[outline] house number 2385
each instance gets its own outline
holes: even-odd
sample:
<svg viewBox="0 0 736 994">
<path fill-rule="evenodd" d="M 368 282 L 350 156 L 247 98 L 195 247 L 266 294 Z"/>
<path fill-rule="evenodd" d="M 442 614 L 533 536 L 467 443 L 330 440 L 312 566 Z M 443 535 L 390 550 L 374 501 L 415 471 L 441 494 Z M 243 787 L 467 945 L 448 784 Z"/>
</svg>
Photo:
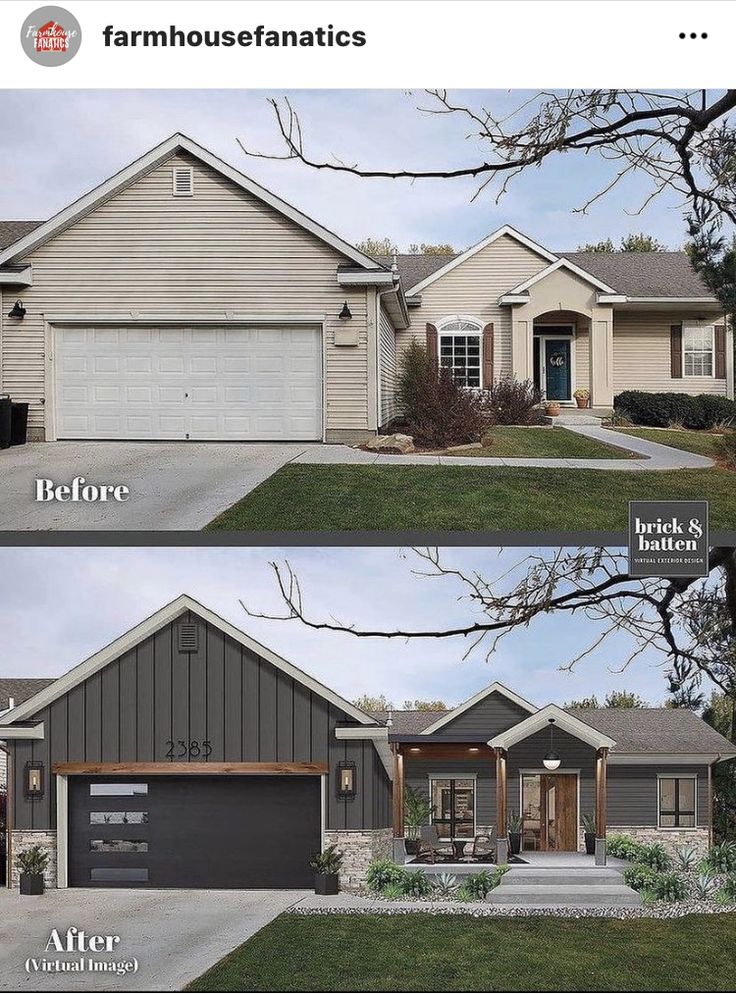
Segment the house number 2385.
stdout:
<svg viewBox="0 0 736 994">
<path fill-rule="evenodd" d="M 196 740 L 166 740 L 167 750 L 165 754 L 166 758 L 170 760 L 187 758 L 192 759 L 200 757 L 208 758 L 212 751 L 211 741 L 207 740 L 200 741 Z"/>
</svg>

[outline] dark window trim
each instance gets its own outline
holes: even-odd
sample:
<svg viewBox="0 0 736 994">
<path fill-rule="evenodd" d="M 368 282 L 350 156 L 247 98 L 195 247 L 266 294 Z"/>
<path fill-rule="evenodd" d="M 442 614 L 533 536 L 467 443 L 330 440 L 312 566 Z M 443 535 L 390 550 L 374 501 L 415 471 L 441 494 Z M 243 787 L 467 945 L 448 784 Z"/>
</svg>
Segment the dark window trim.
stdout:
<svg viewBox="0 0 736 994">
<path fill-rule="evenodd" d="M 673 830 L 693 830 L 697 828 L 698 802 L 698 774 L 657 774 L 657 822 L 658 828 L 664 831 Z M 665 780 L 676 780 L 674 810 L 662 809 L 661 782 Z M 678 783 L 683 780 L 693 780 L 693 809 L 682 808 L 680 802 L 680 787 Z M 669 817 L 674 817 L 674 826 L 662 826 L 662 816 Z M 680 825 L 680 816 L 690 816 L 693 820 L 693 825 Z"/>
<path fill-rule="evenodd" d="M 430 785 L 430 802 L 432 798 L 432 785 L 436 782 L 449 781 L 451 794 L 450 807 L 451 814 L 450 819 L 436 818 L 433 810 L 430 816 L 430 823 L 438 827 L 438 836 L 443 839 L 466 838 L 472 838 L 476 832 L 477 808 L 477 777 L 468 775 L 430 775 L 429 779 Z M 458 824 L 467 824 L 470 819 L 456 819 L 455 814 L 455 786 L 458 781 L 471 781 L 473 791 L 472 836 L 457 836 L 455 830 Z M 439 830 L 449 826 L 449 832 L 446 836 Z M 463 786 L 463 790 L 468 789 Z"/>
</svg>

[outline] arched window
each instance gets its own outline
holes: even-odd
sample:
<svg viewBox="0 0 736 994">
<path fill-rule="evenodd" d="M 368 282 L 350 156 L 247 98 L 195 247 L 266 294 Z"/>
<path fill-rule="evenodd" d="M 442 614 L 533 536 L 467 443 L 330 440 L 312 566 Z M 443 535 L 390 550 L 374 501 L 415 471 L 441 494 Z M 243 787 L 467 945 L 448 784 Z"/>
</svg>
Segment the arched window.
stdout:
<svg viewBox="0 0 736 994">
<path fill-rule="evenodd" d="M 459 385 L 471 388 L 480 388 L 482 384 L 481 364 L 482 342 L 482 323 L 472 317 L 464 315 L 453 315 L 445 318 L 438 325 L 438 347 L 439 361 L 441 366 L 451 369 L 455 380 Z"/>
</svg>

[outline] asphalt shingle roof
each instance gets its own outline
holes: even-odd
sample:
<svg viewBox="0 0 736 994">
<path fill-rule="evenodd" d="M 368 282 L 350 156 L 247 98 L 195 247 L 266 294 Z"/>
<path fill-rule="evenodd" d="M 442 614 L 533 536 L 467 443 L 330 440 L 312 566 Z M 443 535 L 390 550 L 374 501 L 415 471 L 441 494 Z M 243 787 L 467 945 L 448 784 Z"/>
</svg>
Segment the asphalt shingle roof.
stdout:
<svg viewBox="0 0 736 994">
<path fill-rule="evenodd" d="M 439 255 L 407 254 L 397 254 L 396 260 L 404 291 L 408 291 L 415 285 L 447 264 L 457 257 L 457 254 Z M 393 262 L 393 256 L 379 256 L 375 259 L 389 269 Z"/>
<path fill-rule="evenodd" d="M 40 226 L 44 222 L 37 220 L 33 221 L 0 221 L 0 249 L 3 249 L 14 243 Z"/>
<path fill-rule="evenodd" d="M 420 733 L 432 724 L 439 718 L 447 713 L 446 711 L 395 710 L 391 713 L 393 722 L 392 729 L 394 733 L 411 735 Z M 372 711 L 368 713 L 380 723 L 385 723 L 390 715 L 388 711 Z"/>
<path fill-rule="evenodd" d="M 9 705 L 9 699 L 14 698 L 16 707 L 30 698 L 55 681 L 51 678 L 0 678 L 0 711 L 6 710 Z"/>
<path fill-rule="evenodd" d="M 603 733 L 612 737 L 616 742 L 613 752 L 631 754 L 675 754 L 736 753 L 736 746 L 688 709 L 646 708 L 602 708 L 598 709 L 567 709 L 569 713 Z"/>
<path fill-rule="evenodd" d="M 563 252 L 559 254 L 621 293 L 633 297 L 713 297 L 712 293 L 694 270 L 686 253 L 679 252 Z"/>
</svg>

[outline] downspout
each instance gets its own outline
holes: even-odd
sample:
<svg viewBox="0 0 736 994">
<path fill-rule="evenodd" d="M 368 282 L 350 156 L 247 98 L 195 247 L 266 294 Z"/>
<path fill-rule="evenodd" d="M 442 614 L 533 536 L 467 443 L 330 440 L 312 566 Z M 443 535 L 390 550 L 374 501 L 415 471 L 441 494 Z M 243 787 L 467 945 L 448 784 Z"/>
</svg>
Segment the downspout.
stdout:
<svg viewBox="0 0 736 994">
<path fill-rule="evenodd" d="M 12 804 L 14 786 L 13 781 L 13 770 L 11 760 L 11 754 L 5 742 L 0 747 L 6 756 L 6 886 L 9 891 L 12 886 L 12 828 L 13 802 Z"/>
<path fill-rule="evenodd" d="M 379 431 L 382 426 L 381 422 L 382 412 L 382 392 L 381 369 L 381 326 L 380 321 L 381 317 L 382 297 L 386 294 L 395 293 L 398 286 L 398 267 L 395 253 L 394 252 L 391 270 L 395 281 L 393 287 L 384 291 L 376 290 L 376 333 L 377 339 L 376 360 L 377 404 L 376 421 Z M 396 351 L 396 344 L 394 340 L 394 348 Z"/>
<path fill-rule="evenodd" d="M 713 780 L 713 771 L 716 764 L 720 760 L 720 756 L 708 766 L 708 793 L 709 815 L 708 837 L 709 841 L 709 847 L 712 847 L 714 843 L 714 803 Z"/>
</svg>

